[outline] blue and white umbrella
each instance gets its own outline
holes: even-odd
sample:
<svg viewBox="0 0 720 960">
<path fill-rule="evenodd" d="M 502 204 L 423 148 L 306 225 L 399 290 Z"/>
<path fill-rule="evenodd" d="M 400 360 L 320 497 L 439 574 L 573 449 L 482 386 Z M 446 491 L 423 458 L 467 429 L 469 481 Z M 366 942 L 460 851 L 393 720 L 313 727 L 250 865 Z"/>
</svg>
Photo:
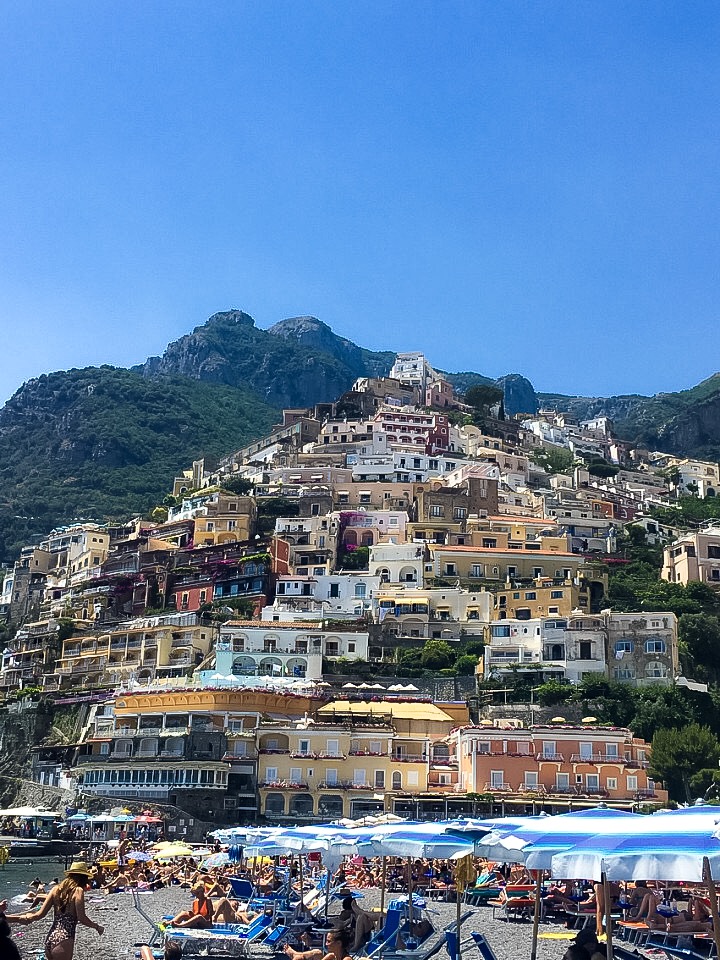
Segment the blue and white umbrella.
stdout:
<svg viewBox="0 0 720 960">
<path fill-rule="evenodd" d="M 514 862 L 525 863 L 531 869 L 549 869 L 553 855 L 571 848 L 583 840 L 600 835 L 624 835 L 633 830 L 633 825 L 647 818 L 624 811 L 599 808 L 535 819 L 514 829 L 493 831 L 476 843 L 476 853 L 498 862 Z M 533 853 L 533 863 L 529 863 L 529 855 Z"/>
<path fill-rule="evenodd" d="M 660 812 L 643 818 L 624 833 L 589 838 L 552 857 L 552 871 L 555 876 L 567 879 L 582 878 L 599 879 L 603 872 L 611 880 L 682 880 L 688 882 L 703 882 L 703 859 L 707 858 L 713 875 L 720 875 L 720 807 L 694 807 L 681 810 Z M 527 859 L 528 866 L 533 866 L 534 854 L 530 852 Z"/>
</svg>

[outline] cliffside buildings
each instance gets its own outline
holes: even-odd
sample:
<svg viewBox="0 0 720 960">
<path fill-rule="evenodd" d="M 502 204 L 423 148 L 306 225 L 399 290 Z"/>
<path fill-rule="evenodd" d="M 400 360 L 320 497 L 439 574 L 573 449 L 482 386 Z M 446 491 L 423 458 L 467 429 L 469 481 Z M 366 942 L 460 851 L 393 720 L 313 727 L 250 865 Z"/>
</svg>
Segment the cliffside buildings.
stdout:
<svg viewBox="0 0 720 960">
<path fill-rule="evenodd" d="M 720 531 L 713 525 L 687 534 L 657 521 L 651 512 L 682 491 L 712 497 L 718 490 L 718 465 L 654 454 L 634 456 L 613 437 L 612 423 L 602 416 L 585 422 L 552 410 L 513 420 L 503 419 L 499 404 L 478 418 L 420 353 L 400 354 L 388 378 L 361 378 L 335 403 L 285 412 L 277 428 L 207 471 L 201 459 L 176 479 L 166 507 L 122 524 L 78 522 L 25 547 L 2 583 L 0 610 L 18 630 L 1 655 L 0 690 L 5 696 L 28 686 L 60 698 L 81 696 L 94 704 L 85 734 L 63 748 L 63 773 L 93 795 L 171 803 L 226 819 L 304 822 L 390 810 L 400 815 L 427 816 L 472 812 L 477 794 L 530 811 L 538 799 L 563 808 L 604 799 L 621 807 L 666 796 L 647 776 L 648 747 L 623 729 L 502 725 L 478 712 L 477 683 L 525 678 L 576 683 L 593 674 L 635 685 L 673 682 L 680 676 L 676 617 L 668 612 L 617 613 L 608 607 L 609 568 L 623 562 L 624 530 L 641 526 L 651 542 L 667 542 L 663 578 L 675 583 L 720 583 Z M 439 641 L 445 657 L 470 660 L 469 673 L 428 678 L 417 668 L 428 643 Z M 567 472 L 549 475 L 536 460 L 564 454 Z M 48 783 L 58 781 L 60 762 L 51 750 L 41 766 Z"/>
</svg>

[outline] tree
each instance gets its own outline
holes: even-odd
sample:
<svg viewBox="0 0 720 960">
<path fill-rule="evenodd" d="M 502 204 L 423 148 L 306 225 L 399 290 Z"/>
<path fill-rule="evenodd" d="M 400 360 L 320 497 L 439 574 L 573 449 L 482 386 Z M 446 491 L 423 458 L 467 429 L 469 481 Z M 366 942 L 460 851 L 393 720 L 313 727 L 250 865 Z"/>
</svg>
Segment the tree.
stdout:
<svg viewBox="0 0 720 960">
<path fill-rule="evenodd" d="M 535 690 L 535 695 L 538 702 L 544 706 L 549 706 L 568 701 L 572 695 L 573 691 L 572 687 L 568 684 L 555 679 L 551 679 L 540 685 Z"/>
<path fill-rule="evenodd" d="M 619 468 L 603 459 L 599 459 L 597 460 L 592 460 L 588 465 L 587 469 L 590 474 L 602 478 L 606 478 L 614 476 L 619 472 Z"/>
<path fill-rule="evenodd" d="M 574 456 L 570 450 L 560 447 L 544 447 L 541 449 L 534 451 L 531 455 L 533 461 L 551 474 L 564 474 L 572 470 L 574 463 Z"/>
<path fill-rule="evenodd" d="M 678 623 L 678 637 L 687 660 L 687 666 L 691 667 L 693 676 L 717 683 L 720 676 L 720 664 L 717 659 L 720 648 L 720 621 L 717 617 L 703 613 L 688 613 L 681 616 Z"/>
<path fill-rule="evenodd" d="M 717 767 L 720 757 L 720 745 L 709 727 L 693 723 L 678 729 L 658 729 L 653 736 L 650 771 L 656 778 L 664 781 L 672 799 L 687 802 L 691 800 L 690 779 L 701 770 Z"/>
<path fill-rule="evenodd" d="M 368 569 L 369 561 L 369 547 L 357 547 L 353 550 L 344 553 L 341 559 L 341 568 L 344 570 L 364 570 Z"/>
<path fill-rule="evenodd" d="M 253 489 L 253 484 L 243 476 L 223 476 L 221 480 L 222 489 L 231 493 L 238 495 L 242 495 L 250 493 Z"/>
<path fill-rule="evenodd" d="M 456 659 L 454 651 L 447 642 L 440 640 L 428 640 L 424 646 L 421 657 L 421 664 L 425 669 L 434 670 L 438 670 L 451 667 Z"/>
<path fill-rule="evenodd" d="M 455 663 L 455 674 L 461 676 L 470 676 L 474 675 L 478 662 L 478 657 L 468 654 L 459 656 Z"/>
<path fill-rule="evenodd" d="M 463 398 L 465 403 L 470 406 L 479 411 L 483 411 L 503 401 L 504 394 L 502 389 L 489 385 L 475 384 L 466 391 Z"/>
</svg>

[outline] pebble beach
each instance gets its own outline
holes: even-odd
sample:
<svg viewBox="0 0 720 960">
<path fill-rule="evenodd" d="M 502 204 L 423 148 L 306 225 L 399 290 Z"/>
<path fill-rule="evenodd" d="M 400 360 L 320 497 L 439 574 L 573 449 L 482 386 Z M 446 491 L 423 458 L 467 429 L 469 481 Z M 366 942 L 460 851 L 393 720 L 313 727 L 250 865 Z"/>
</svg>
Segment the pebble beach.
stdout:
<svg viewBox="0 0 720 960">
<path fill-rule="evenodd" d="M 123 960 L 136 956 L 137 944 L 146 942 L 151 932 L 149 925 L 134 908 L 130 892 L 99 897 L 87 892 L 87 913 L 106 929 L 102 938 L 89 928 L 78 927 L 74 960 Z M 473 915 L 462 924 L 466 938 L 471 930 L 477 930 L 485 934 L 499 960 L 524 960 L 530 956 L 532 926 L 531 922 L 508 922 L 492 918 L 492 910 L 488 907 L 473 908 L 463 905 L 463 913 L 473 909 Z M 144 910 L 155 920 L 187 908 L 192 898 L 187 888 L 171 887 L 140 896 Z M 537 960 L 560 960 L 570 941 L 562 924 L 541 924 Z M 17 943 L 25 960 L 34 960 L 42 952 L 44 939 L 50 924 L 50 917 L 28 927 L 14 927 Z M 435 901 L 428 905 L 435 926 L 446 926 L 455 921 L 456 904 Z M 364 890 L 363 908 L 371 910 L 380 906 L 380 891 L 376 889 Z M 463 955 L 478 960 L 477 950 L 471 942 Z M 437 955 L 442 960 L 448 960 L 444 951 Z M 268 957 L 270 952 L 261 950 L 256 953 Z M 551 940 L 542 935 L 553 934 Z"/>
</svg>

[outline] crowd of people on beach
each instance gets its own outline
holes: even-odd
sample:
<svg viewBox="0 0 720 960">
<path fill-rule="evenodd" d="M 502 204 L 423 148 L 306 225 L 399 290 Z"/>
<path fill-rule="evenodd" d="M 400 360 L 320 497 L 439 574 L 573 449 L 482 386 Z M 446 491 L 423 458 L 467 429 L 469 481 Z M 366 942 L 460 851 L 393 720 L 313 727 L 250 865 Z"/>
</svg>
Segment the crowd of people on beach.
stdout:
<svg viewBox="0 0 720 960">
<path fill-rule="evenodd" d="M 8 912 L 6 902 L 0 903 L 0 960 L 17 960 L 20 955 L 10 935 L 13 925 L 31 924 L 52 914 L 52 921 L 45 940 L 45 960 L 72 960 L 78 926 L 86 926 L 102 936 L 104 930 L 85 910 L 86 890 L 103 897 L 130 890 L 151 893 L 173 885 L 188 890 L 193 898 L 189 906 L 163 922 L 166 930 L 212 930 L 216 924 L 250 924 L 261 911 L 273 908 L 235 897 L 232 879 L 247 878 L 258 898 L 269 897 L 285 888 L 300 904 L 326 871 L 318 855 L 257 858 L 231 864 L 217 842 L 191 856 L 164 857 L 161 850 L 150 848 L 146 839 L 122 837 L 113 850 L 102 849 L 92 862 L 76 861 L 63 875 L 45 884 L 36 876 L 23 896 L 21 912 Z M 378 917 L 360 906 L 353 892 L 382 887 L 389 895 L 411 892 L 451 900 L 467 892 L 468 902 L 474 894 L 493 893 L 493 904 L 502 905 L 516 886 L 524 888 L 530 915 L 537 881 L 520 865 L 503 865 L 475 860 L 475 881 L 458 875 L 455 860 L 347 857 L 332 877 L 332 887 L 340 901 L 340 910 L 325 933 L 321 948 L 311 941 L 309 932 L 314 920 L 301 904 L 297 911 L 297 942 L 284 947 L 288 960 L 341 960 L 362 950 L 377 926 Z M 614 910 L 622 910 L 625 920 L 670 933 L 706 933 L 712 930 L 711 910 L 702 890 L 677 889 L 685 905 L 681 910 L 670 908 L 660 886 L 641 881 L 623 888 L 619 885 L 575 882 L 548 882 L 543 888 L 540 909 L 542 920 L 565 920 L 595 916 L 595 924 L 586 924 L 565 952 L 563 960 L 596 960 L 605 956 L 602 938 L 606 890 Z M 169 941 L 166 956 L 172 960 L 175 948 Z M 140 952 L 144 960 L 152 960 L 152 951 Z"/>
</svg>

